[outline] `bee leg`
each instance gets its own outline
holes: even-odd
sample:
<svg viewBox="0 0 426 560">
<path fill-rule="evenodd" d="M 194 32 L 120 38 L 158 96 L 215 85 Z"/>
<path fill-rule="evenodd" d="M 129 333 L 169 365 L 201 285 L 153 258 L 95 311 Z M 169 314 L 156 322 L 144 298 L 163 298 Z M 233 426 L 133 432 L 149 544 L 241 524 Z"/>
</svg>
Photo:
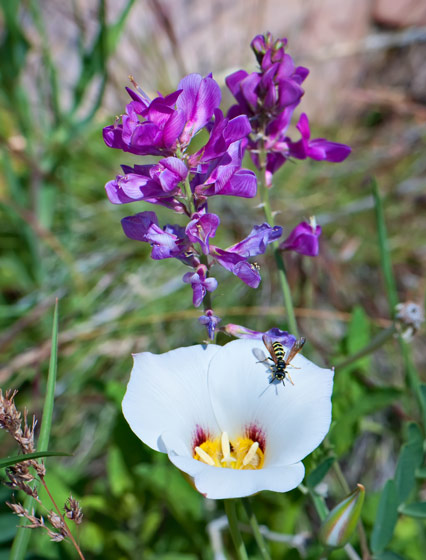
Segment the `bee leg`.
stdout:
<svg viewBox="0 0 426 560">
<path fill-rule="evenodd" d="M 257 361 L 256 363 L 261 363 L 268 362 L 268 360 L 272 361 L 273 362 L 272 358 L 268 357 L 262 360 Z"/>
<path fill-rule="evenodd" d="M 290 375 L 288 371 L 286 371 L 286 375 L 293 386 L 294 384 L 293 380 L 292 380 Z"/>
</svg>

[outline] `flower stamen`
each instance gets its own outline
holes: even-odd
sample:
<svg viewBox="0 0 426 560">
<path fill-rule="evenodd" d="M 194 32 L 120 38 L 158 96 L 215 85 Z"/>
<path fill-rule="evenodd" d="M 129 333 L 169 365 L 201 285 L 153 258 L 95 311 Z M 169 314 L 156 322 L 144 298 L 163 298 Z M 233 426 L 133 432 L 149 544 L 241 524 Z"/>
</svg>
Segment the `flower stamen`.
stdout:
<svg viewBox="0 0 426 560">
<path fill-rule="evenodd" d="M 196 446 L 195 449 L 196 452 L 202 461 L 211 466 L 215 466 L 215 463 L 212 457 L 205 451 L 200 447 Z"/>
<path fill-rule="evenodd" d="M 210 466 L 235 469 L 239 470 L 243 469 L 246 470 L 259 469 L 263 468 L 264 462 L 264 442 L 262 439 L 258 440 L 258 434 L 254 433 L 251 437 L 248 435 L 237 437 L 231 442 L 227 432 L 222 432 L 221 436 L 211 439 L 206 436 L 194 442 L 194 453 L 193 458 L 203 462 Z"/>
<path fill-rule="evenodd" d="M 243 466 L 251 465 L 256 466 L 258 465 L 259 461 L 259 459 L 257 455 L 257 451 L 259 447 L 259 443 L 258 442 L 254 442 L 251 446 L 249 450 L 243 460 Z"/>
<path fill-rule="evenodd" d="M 223 457 L 221 460 L 222 463 L 235 462 L 236 458 L 232 457 L 231 454 L 231 448 L 228 435 L 227 432 L 223 432 L 221 438 L 221 444 Z"/>
</svg>

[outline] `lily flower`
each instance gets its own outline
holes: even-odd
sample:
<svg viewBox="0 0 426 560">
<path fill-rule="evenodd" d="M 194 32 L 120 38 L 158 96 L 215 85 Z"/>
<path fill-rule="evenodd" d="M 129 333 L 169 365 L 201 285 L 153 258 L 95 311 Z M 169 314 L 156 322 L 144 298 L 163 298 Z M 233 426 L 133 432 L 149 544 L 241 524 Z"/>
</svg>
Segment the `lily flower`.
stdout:
<svg viewBox="0 0 426 560">
<path fill-rule="evenodd" d="M 304 478 L 304 467 L 301 461 L 319 445 L 328 431 L 331 419 L 332 370 L 320 368 L 299 354 L 292 360 L 294 386 L 269 382 L 269 366 L 255 358 L 262 344 L 258 341 L 240 338 L 221 347 L 213 344 L 179 348 L 160 355 L 147 352 L 134 355 L 134 365 L 122 406 L 124 415 L 134 433 L 147 445 L 156 451 L 167 453 L 171 462 L 188 476 L 197 490 L 210 499 L 224 499 L 248 496 L 263 490 L 285 492 L 294 489 Z"/>
</svg>

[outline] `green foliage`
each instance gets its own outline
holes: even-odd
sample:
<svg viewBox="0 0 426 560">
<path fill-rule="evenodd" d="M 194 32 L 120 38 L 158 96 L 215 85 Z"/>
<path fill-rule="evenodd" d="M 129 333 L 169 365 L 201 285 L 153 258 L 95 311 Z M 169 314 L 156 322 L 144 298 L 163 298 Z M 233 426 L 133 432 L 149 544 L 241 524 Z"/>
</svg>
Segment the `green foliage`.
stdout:
<svg viewBox="0 0 426 560">
<path fill-rule="evenodd" d="M 112 15 L 108 3 L 100 0 L 91 9 L 93 20 L 82 21 L 75 2 L 75 76 L 71 80 L 59 65 L 46 11 L 39 2 L 1 2 L 3 30 L 0 40 L 0 313 L 1 387 L 19 388 L 18 405 L 43 418 L 36 456 L 47 456 L 48 485 L 60 504 L 71 494 L 82 501 L 84 518 L 79 537 L 87 559 L 212 560 L 206 525 L 223 515 L 222 504 L 206 502 L 165 457 L 144 446 L 130 430 L 121 413 L 121 402 L 132 363 L 131 354 L 143 351 L 164 352 L 178 346 L 199 343 L 204 336 L 197 324 L 198 311 L 191 306 L 191 288 L 180 281 L 185 269 L 177 262 L 153 262 L 145 245 L 125 239 L 119 221 L 127 214 L 153 208 L 142 203 L 134 208 L 111 206 L 105 198 L 103 185 L 118 172 L 120 163 L 137 163 L 136 157 L 105 148 L 100 130 L 114 118 L 103 97 L 133 69 L 121 68 L 116 55 L 127 32 L 134 0 L 128 0 Z M 322 251 L 317 260 L 286 255 L 286 269 L 308 358 L 331 365 L 348 362 L 383 332 L 396 302 L 406 300 L 425 271 L 420 256 L 426 242 L 423 216 L 417 217 L 415 196 L 399 195 L 398 186 L 422 167 L 423 148 L 381 164 L 375 140 L 357 147 L 353 161 L 334 167 L 316 162 L 284 166 L 270 195 L 277 222 L 287 230 L 313 212 L 323 226 Z M 426 477 L 422 464 L 426 416 L 426 383 L 417 381 L 426 345 L 413 340 L 414 349 L 389 337 L 376 353 L 370 352 L 336 369 L 333 402 L 333 425 L 326 446 L 305 461 L 308 474 L 301 489 L 285 495 L 263 492 L 252 500 L 260 524 L 279 536 L 300 537 L 303 547 L 279 539 L 268 543 L 273 560 L 320 559 L 322 552 L 316 539 L 320 519 L 327 515 L 327 503 L 336 503 L 345 495 L 332 464 L 338 460 L 350 483 L 362 482 L 367 488 L 362 518 L 375 560 L 417 560 L 426 546 L 422 529 L 426 512 L 418 489 Z M 263 281 L 256 291 L 217 269 L 217 309 L 225 322 L 243 323 L 258 330 L 285 326 L 273 253 L 259 257 Z M 70 545 L 53 543 L 38 531 L 18 531 L 19 550 L 10 551 L 18 522 L 3 502 L 12 500 L 10 490 L 0 486 L 0 559 L 23 558 L 29 540 L 27 558 L 75 559 Z M 220 214 L 223 227 L 214 242 L 224 247 L 236 242 L 263 219 L 255 201 L 211 199 L 212 211 Z M 340 141 L 367 142 L 372 130 L 341 126 L 335 137 Z M 17 450 L 1 430 L 0 469 L 16 461 Z M 379 179 L 372 184 L 374 205 L 361 207 L 367 196 L 364 179 L 375 173 Z M 250 558 L 260 558 L 251 534 L 243 533 Z M 133 67 L 148 64 L 156 45 L 151 45 Z M 181 220 L 160 208 L 160 223 Z M 53 334 L 51 316 L 56 297 L 60 300 L 60 316 L 55 314 Z M 226 529 L 221 533 L 226 549 L 231 544 Z M 114 111 L 119 113 L 127 100 L 123 91 L 120 104 Z M 333 559 L 347 558 L 343 551 L 331 554 Z M 383 127 L 383 136 L 402 138 L 404 134 L 389 134 Z M 361 541 L 355 536 L 352 543 L 359 553 Z M 163 74 L 174 73 L 164 62 Z M 155 28 L 159 44 L 165 37 Z M 345 257 L 349 247 L 355 247 L 350 258 Z"/>
<path fill-rule="evenodd" d="M 373 529 L 371 540 L 371 548 L 374 553 L 381 553 L 392 538 L 398 516 L 398 512 L 402 513 L 409 512 L 408 515 L 416 517 L 421 517 L 419 504 L 403 504 L 409 497 L 414 487 L 416 469 L 422 464 L 423 458 L 423 438 L 419 427 L 412 422 L 408 427 L 407 441 L 401 448 L 394 479 L 388 480 L 381 495 L 376 520 Z M 412 512 L 418 512 L 417 516 Z"/>
</svg>

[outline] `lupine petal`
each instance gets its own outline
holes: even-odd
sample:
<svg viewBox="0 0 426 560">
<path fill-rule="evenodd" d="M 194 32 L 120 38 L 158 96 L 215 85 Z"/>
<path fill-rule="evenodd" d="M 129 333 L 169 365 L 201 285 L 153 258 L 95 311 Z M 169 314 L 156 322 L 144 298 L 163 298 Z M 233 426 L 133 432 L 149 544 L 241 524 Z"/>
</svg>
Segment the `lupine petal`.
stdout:
<svg viewBox="0 0 426 560">
<path fill-rule="evenodd" d="M 216 108 L 218 108 L 221 100 L 221 93 L 219 85 L 210 77 L 203 78 L 198 74 L 190 74 L 182 79 L 178 87 L 183 90 L 177 101 L 177 108 L 183 111 L 186 117 L 186 122 L 180 138 L 182 143 L 187 144 L 199 129 L 205 126 L 212 116 Z"/>
</svg>

